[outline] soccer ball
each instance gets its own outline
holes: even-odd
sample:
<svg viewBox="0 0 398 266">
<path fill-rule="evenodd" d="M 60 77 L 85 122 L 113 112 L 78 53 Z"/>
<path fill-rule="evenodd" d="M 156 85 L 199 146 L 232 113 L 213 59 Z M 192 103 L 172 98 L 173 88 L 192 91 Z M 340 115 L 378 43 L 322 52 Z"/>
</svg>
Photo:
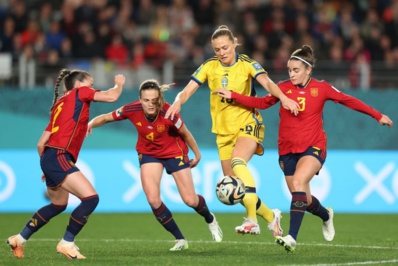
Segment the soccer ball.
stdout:
<svg viewBox="0 0 398 266">
<path fill-rule="evenodd" d="M 225 176 L 219 180 L 216 186 L 216 194 L 219 200 L 223 203 L 227 205 L 233 205 L 241 202 L 245 195 L 245 186 L 243 182 L 240 178 L 233 176 Z"/>
</svg>

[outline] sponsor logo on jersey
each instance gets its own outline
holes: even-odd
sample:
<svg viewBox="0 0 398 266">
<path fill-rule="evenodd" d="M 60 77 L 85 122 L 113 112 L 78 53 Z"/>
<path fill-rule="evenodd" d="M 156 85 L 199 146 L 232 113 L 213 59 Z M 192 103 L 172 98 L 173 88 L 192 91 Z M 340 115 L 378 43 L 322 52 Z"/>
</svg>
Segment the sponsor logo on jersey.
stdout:
<svg viewBox="0 0 398 266">
<path fill-rule="evenodd" d="M 138 126 L 142 126 L 142 123 L 141 122 L 137 122 L 136 125 Z"/>
<path fill-rule="evenodd" d="M 165 125 L 157 125 L 157 132 L 160 133 L 164 132 L 165 130 Z"/>
<path fill-rule="evenodd" d="M 318 88 L 311 88 L 310 91 L 311 96 L 316 97 L 318 96 Z"/>
<path fill-rule="evenodd" d="M 291 94 L 292 92 L 293 91 L 289 90 L 285 93 L 287 94 Z"/>
<path fill-rule="evenodd" d="M 261 65 L 258 63 L 254 63 L 253 66 L 256 71 L 258 71 L 262 69 Z"/>
</svg>

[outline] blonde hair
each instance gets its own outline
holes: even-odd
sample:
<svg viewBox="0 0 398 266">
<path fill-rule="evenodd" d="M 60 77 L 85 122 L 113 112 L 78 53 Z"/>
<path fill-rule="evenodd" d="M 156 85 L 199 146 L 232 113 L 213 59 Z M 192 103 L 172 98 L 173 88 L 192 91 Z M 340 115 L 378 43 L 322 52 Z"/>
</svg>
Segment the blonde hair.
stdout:
<svg viewBox="0 0 398 266">
<path fill-rule="evenodd" d="M 216 29 L 212 35 L 211 39 L 212 41 L 217 38 L 223 36 L 227 36 L 232 42 L 236 42 L 236 44 L 238 40 L 229 29 L 226 25 L 221 25 Z"/>
</svg>

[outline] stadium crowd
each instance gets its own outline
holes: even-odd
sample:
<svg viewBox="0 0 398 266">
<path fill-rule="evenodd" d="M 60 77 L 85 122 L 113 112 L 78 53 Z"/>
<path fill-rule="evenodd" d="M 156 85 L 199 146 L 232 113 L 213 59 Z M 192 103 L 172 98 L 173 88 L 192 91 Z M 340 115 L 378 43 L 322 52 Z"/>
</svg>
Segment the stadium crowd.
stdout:
<svg viewBox="0 0 398 266">
<path fill-rule="evenodd" d="M 196 0 L 74 0 L 52 1 L 2 0 L 0 4 L 0 52 L 12 53 L 15 62 L 22 55 L 28 58 L 33 58 L 43 66 L 54 69 L 63 67 L 68 61 L 78 59 L 105 59 L 110 60 L 119 67 L 130 69 L 138 69 L 148 61 L 153 69 L 160 69 L 166 60 L 171 60 L 176 64 L 194 63 L 196 68 L 202 61 L 214 55 L 209 40 L 214 28 L 224 24 L 236 33 L 240 44 L 239 52 L 244 53 L 256 60 L 267 69 L 271 68 L 276 72 L 285 72 L 286 62 L 294 47 L 306 43 L 314 48 L 320 60 L 327 60 L 335 66 L 346 69 L 350 76 L 355 77 L 358 72 L 366 73 L 371 71 L 371 64 L 379 62 L 395 68 L 398 64 L 398 0 L 356 0 L 352 1 L 334 0 Z M 351 87 L 360 87 L 360 78 L 351 78 Z M 367 83 L 371 84 L 371 74 Z"/>
</svg>

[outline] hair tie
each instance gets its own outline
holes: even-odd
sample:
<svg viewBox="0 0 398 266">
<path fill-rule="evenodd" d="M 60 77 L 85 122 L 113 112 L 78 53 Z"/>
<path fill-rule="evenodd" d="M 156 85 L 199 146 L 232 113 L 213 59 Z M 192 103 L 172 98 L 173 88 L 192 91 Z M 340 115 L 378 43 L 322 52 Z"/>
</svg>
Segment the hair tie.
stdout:
<svg viewBox="0 0 398 266">
<path fill-rule="evenodd" d="M 312 65 L 307 61 L 297 56 L 293 56 L 295 55 L 291 56 L 289 60 L 292 58 L 298 59 L 299 60 L 303 62 L 309 66 L 312 67 Z"/>
</svg>

